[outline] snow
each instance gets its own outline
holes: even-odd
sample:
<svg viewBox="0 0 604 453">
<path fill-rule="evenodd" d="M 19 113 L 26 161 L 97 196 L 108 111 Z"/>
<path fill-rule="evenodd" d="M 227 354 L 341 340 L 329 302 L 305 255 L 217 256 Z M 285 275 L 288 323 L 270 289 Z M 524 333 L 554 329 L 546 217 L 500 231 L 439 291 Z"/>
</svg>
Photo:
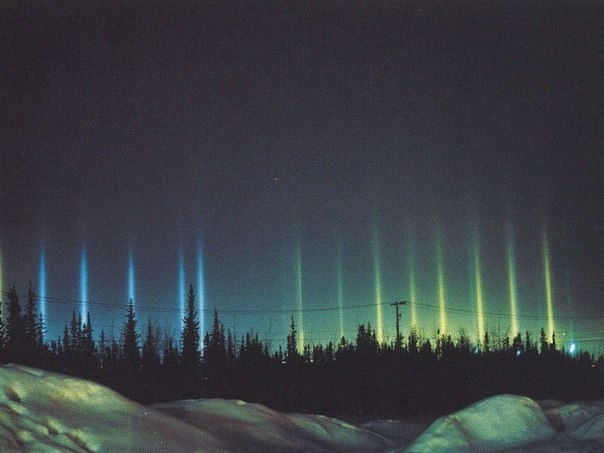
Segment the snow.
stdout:
<svg viewBox="0 0 604 453">
<path fill-rule="evenodd" d="M 523 396 L 499 395 L 483 400 L 457 412 L 440 418 L 431 423 L 424 420 L 376 420 L 357 425 L 320 415 L 280 413 L 264 406 L 235 400 L 209 399 L 190 400 L 146 406 L 131 401 L 96 383 L 17 365 L 0 365 L 0 450 L 4 452 L 21 451 L 68 451 L 79 452 L 102 451 L 154 452 L 233 451 L 452 451 L 604 451 L 604 402 L 580 402 L 568 404 L 553 401 L 537 402 Z"/>
<path fill-rule="evenodd" d="M 408 450 L 412 452 L 439 451 L 483 449 L 493 445 L 500 447 L 511 447 L 520 445 L 529 441 L 540 440 L 550 437 L 556 432 L 537 403 L 526 397 L 510 395 L 499 395 L 479 402 L 457 413 L 440 418 L 431 425 L 413 444 Z"/>
<path fill-rule="evenodd" d="M 348 451 L 382 451 L 394 445 L 385 438 L 364 428 L 354 426 L 343 421 L 319 415 L 297 414 L 286 414 L 274 411 L 262 405 L 230 400 L 213 399 L 209 400 L 190 400 L 155 405 L 152 407 L 198 427 L 209 427 L 215 435 L 232 443 L 230 448 L 237 449 L 240 445 L 242 450 L 253 451 L 279 450 L 298 451 L 332 451 L 339 448 Z"/>
</svg>

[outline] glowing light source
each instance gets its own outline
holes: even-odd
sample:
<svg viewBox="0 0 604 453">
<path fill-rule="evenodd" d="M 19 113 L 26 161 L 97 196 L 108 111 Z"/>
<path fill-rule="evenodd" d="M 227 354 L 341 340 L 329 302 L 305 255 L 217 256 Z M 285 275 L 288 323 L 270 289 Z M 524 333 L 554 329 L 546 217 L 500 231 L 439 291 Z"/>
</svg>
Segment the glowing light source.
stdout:
<svg viewBox="0 0 604 453">
<path fill-rule="evenodd" d="M 553 301 L 551 277 L 551 271 L 549 250 L 549 246 L 546 229 L 544 227 L 543 236 L 543 250 L 544 272 L 546 299 L 546 304 L 548 324 L 548 336 L 550 341 L 553 341 L 554 329 Z"/>
<path fill-rule="evenodd" d="M 444 276 L 444 264 L 443 253 L 440 235 L 437 246 L 437 271 L 438 287 L 439 309 L 440 333 L 445 334 L 447 328 L 446 315 L 445 283 Z"/>
<path fill-rule="evenodd" d="M 197 244 L 197 280 L 199 304 L 199 325 L 202 338 L 205 333 L 204 320 L 205 296 L 205 283 L 204 270 L 203 249 L 203 245 L 200 237 Z"/>
<path fill-rule="evenodd" d="M 47 293 L 46 270 L 46 266 L 45 249 L 43 245 L 40 250 L 39 275 L 39 309 L 43 324 L 46 322 L 46 303 Z"/>
<path fill-rule="evenodd" d="M 415 274 L 415 270 L 414 259 L 411 251 L 408 256 L 408 266 L 409 288 L 409 296 L 411 308 L 411 325 L 417 328 L 418 324 L 417 313 L 417 291 Z"/>
<path fill-rule="evenodd" d="M 482 281 L 480 262 L 480 256 L 478 239 L 475 238 L 473 246 L 474 276 L 476 299 L 477 320 L 478 340 L 479 344 L 483 343 L 485 336 L 484 302 L 483 300 Z"/>
<path fill-rule="evenodd" d="M 180 326 L 181 332 L 184 325 L 185 311 L 186 299 L 185 301 L 186 294 L 185 265 L 184 260 L 184 256 L 182 248 L 179 253 L 178 262 L 178 297 L 180 317 Z"/>
<path fill-rule="evenodd" d="M 569 347 L 569 352 L 570 354 L 574 354 L 576 350 L 576 344 L 573 342 L 572 342 Z"/>
<path fill-rule="evenodd" d="M 296 288 L 296 300 L 298 312 L 298 348 L 300 353 L 303 353 L 305 341 L 304 334 L 303 304 L 302 271 L 302 265 L 301 246 L 299 242 L 296 247 L 295 258 Z"/>
<path fill-rule="evenodd" d="M 88 280 L 87 257 L 86 248 L 82 245 L 80 260 L 80 301 L 81 305 L 80 309 L 81 321 L 84 324 L 87 317 L 88 309 Z"/>
<path fill-rule="evenodd" d="M 339 338 L 344 337 L 344 328 L 343 305 L 343 298 L 344 300 L 343 291 L 343 271 L 341 255 L 341 251 L 338 246 L 337 255 L 337 296 L 339 311 Z"/>
<path fill-rule="evenodd" d="M 376 339 L 379 344 L 383 344 L 384 340 L 383 333 L 382 294 L 381 276 L 380 253 L 378 235 L 376 226 L 373 230 L 373 247 L 374 275 L 376 314 Z"/>
<path fill-rule="evenodd" d="M 508 282 L 508 286 L 510 309 L 510 318 L 512 335 L 515 336 L 519 333 L 517 309 L 517 290 L 516 275 L 515 252 L 513 232 L 511 225 L 508 225 L 506 240 L 507 244 L 507 260 Z"/>
<path fill-rule="evenodd" d="M 135 279 L 134 258 L 133 251 L 131 247 L 129 248 L 128 265 L 128 275 L 127 279 L 128 293 L 128 301 L 131 301 L 134 305 L 135 297 Z"/>
</svg>

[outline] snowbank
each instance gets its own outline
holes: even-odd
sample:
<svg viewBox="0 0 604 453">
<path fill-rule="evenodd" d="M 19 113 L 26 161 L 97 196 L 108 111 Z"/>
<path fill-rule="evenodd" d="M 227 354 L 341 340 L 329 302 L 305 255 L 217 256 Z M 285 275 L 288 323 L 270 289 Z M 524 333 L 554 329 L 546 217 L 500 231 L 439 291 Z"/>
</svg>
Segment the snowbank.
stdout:
<svg viewBox="0 0 604 453">
<path fill-rule="evenodd" d="M 453 414 L 439 418 L 414 441 L 406 451 L 415 452 L 485 451 L 490 450 L 555 452 L 604 451 L 604 403 L 578 403 L 565 405 L 559 402 L 548 402 L 542 405 L 526 397 L 510 395 L 498 395 L 481 401 Z"/>
<path fill-rule="evenodd" d="M 212 399 L 208 400 L 192 400 L 152 405 L 152 407 L 193 425 L 199 427 L 209 427 L 216 436 L 229 441 L 236 446 L 240 445 L 245 451 L 273 451 L 277 450 L 298 451 L 331 451 L 335 450 L 358 451 L 382 451 L 394 445 L 383 437 L 368 430 L 348 424 L 340 420 L 319 415 L 297 414 L 286 414 L 274 411 L 262 405 L 230 400 Z"/>
<path fill-rule="evenodd" d="M 147 407 L 131 401 L 100 385 L 87 381 L 16 365 L 0 365 L 0 451 L 110 452 L 279 451 L 432 451 L 492 451 L 496 450 L 553 452 L 564 451 L 604 451 L 604 403 L 581 403 L 565 404 L 550 401 L 539 404 L 529 398 L 510 395 L 500 395 L 481 401 L 453 414 L 438 419 L 431 424 L 405 421 L 372 421 L 357 427 L 339 420 L 318 415 L 280 413 L 261 405 L 221 399 L 179 401 Z"/>
<path fill-rule="evenodd" d="M 529 398 L 510 395 L 499 395 L 479 402 L 461 411 L 438 419 L 417 439 L 408 450 L 412 452 L 441 451 L 481 449 L 496 445 L 501 448 L 517 446 L 529 441 L 533 441 L 547 438 L 555 434 L 555 430 L 550 424 L 538 404 Z"/>
<path fill-rule="evenodd" d="M 144 406 L 131 401 L 103 386 L 87 381 L 16 365 L 3 365 L 0 369 L 0 450 L 5 451 L 154 451 L 193 451 L 202 449 L 221 450 L 230 446 L 212 435 Z"/>
<path fill-rule="evenodd" d="M 221 399 L 182 401 L 148 407 L 132 402 L 100 384 L 12 364 L 0 367 L 0 451 L 77 451 L 144 452 L 241 451 L 331 451 L 335 450 L 382 451 L 395 445 L 379 435 L 336 419 L 316 415 L 284 414 L 256 404 Z"/>
</svg>

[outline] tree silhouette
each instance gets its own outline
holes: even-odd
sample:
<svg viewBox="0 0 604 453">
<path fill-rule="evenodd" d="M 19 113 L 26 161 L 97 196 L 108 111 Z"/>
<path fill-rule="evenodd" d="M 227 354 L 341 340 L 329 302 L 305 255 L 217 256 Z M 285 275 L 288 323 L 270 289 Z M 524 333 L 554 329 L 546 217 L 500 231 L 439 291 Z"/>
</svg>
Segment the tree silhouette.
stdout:
<svg viewBox="0 0 604 453">
<path fill-rule="evenodd" d="M 182 337 L 181 363 L 184 369 L 188 371 L 195 372 L 199 369 L 201 361 L 200 352 L 200 344 L 199 323 L 197 319 L 197 311 L 195 308 L 195 293 L 192 285 L 190 285 L 188 294 L 187 309 L 183 324 Z"/>
<path fill-rule="evenodd" d="M 137 320 L 135 318 L 135 314 L 132 299 L 129 304 L 122 336 L 123 346 L 123 362 L 126 368 L 130 370 L 138 370 L 140 363 L 140 354 L 138 342 L 139 336 L 136 329 Z"/>
<path fill-rule="evenodd" d="M 150 318 L 148 321 L 146 333 L 142 348 L 141 367 L 144 371 L 154 371 L 158 369 L 160 365 L 160 358 L 158 340 L 154 331 L 154 328 Z"/>
<path fill-rule="evenodd" d="M 27 299 L 24 312 L 22 325 L 23 325 L 24 342 L 23 347 L 24 361 L 26 361 L 29 365 L 39 359 L 39 349 L 41 340 L 39 337 L 40 332 L 38 322 L 38 317 L 36 309 L 36 295 L 32 288 L 30 283 L 27 294 Z"/>
<path fill-rule="evenodd" d="M 23 340 L 24 334 L 21 313 L 21 309 L 17 292 L 14 286 L 7 292 L 8 306 L 8 315 L 6 329 L 6 343 L 5 352 L 6 358 L 10 361 L 22 361 L 23 357 Z"/>
<path fill-rule="evenodd" d="M 290 364 L 295 364 L 300 360 L 300 356 L 298 350 L 297 339 L 296 341 L 297 333 L 296 326 L 295 324 L 293 314 L 291 317 L 290 329 L 287 338 L 287 346 L 285 358 L 286 362 Z"/>
</svg>

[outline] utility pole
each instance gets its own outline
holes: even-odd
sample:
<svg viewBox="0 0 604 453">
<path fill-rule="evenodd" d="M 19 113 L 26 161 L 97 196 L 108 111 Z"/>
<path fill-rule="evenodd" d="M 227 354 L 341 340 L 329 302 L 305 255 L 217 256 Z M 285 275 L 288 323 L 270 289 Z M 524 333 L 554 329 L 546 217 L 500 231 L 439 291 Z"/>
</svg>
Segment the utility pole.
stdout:
<svg viewBox="0 0 604 453">
<path fill-rule="evenodd" d="M 403 305 L 407 303 L 407 301 L 395 301 L 397 302 L 393 302 L 389 305 L 394 306 L 395 306 L 396 314 L 396 334 L 395 349 L 398 350 L 401 348 L 402 344 L 402 340 L 400 334 L 400 321 L 401 315 L 399 312 L 399 306 Z"/>
</svg>

